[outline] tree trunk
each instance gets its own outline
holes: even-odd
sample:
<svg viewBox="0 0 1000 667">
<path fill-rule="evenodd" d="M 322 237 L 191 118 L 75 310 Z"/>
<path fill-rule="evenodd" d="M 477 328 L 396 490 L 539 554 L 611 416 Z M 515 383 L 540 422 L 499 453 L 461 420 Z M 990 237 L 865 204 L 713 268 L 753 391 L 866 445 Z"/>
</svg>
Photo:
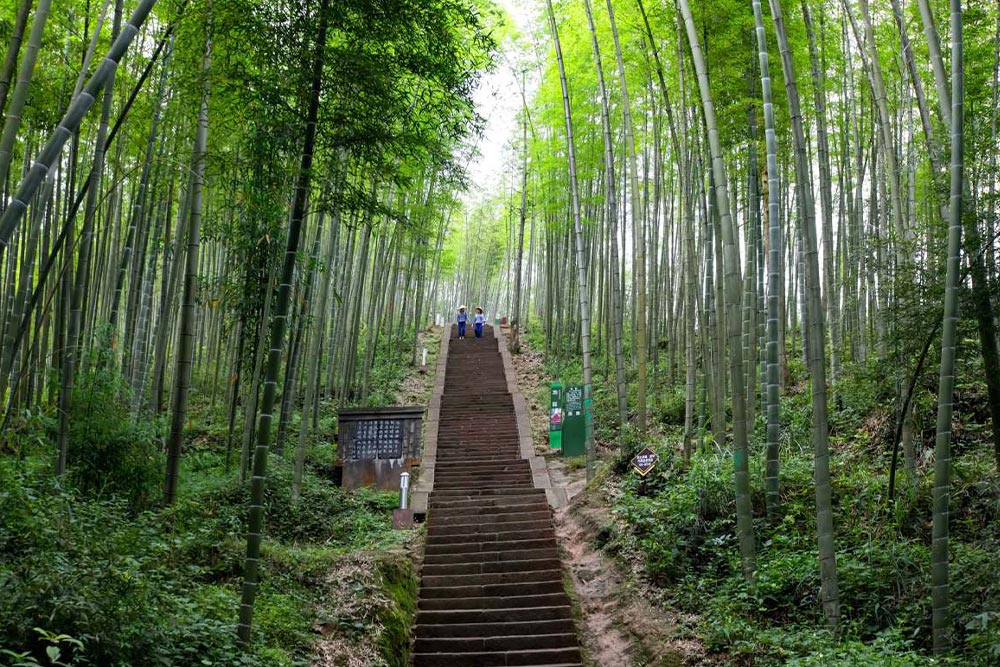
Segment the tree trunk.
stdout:
<svg viewBox="0 0 1000 667">
<path fill-rule="evenodd" d="M 726 320 L 730 359 L 730 375 L 732 396 L 735 481 L 737 500 L 737 530 L 743 575 L 747 581 L 753 581 L 756 564 L 748 465 L 748 444 L 743 376 L 743 361 L 739 315 L 741 296 L 740 280 L 737 274 L 737 248 L 733 237 L 727 177 L 713 99 L 709 85 L 707 69 L 699 41 L 696 26 L 687 0 L 679 0 L 679 6 L 685 22 L 693 62 L 698 80 L 713 166 L 716 196 L 724 239 L 724 266 L 727 315 Z"/>
<path fill-rule="evenodd" d="M 7 110 L 0 142 L 0 188 L 5 189 L 8 175 L 10 170 L 13 150 L 22 116 L 27 100 L 28 92 L 41 43 L 52 0 L 39 0 L 33 19 L 31 30 L 14 88 L 10 106 Z M 25 162 L 29 160 L 26 155 Z"/>
<path fill-rule="evenodd" d="M 113 42 L 109 50 L 81 93 L 75 97 L 61 120 L 21 183 L 16 193 L 10 200 L 0 219 L 0 258 L 5 250 L 21 217 L 27 208 L 35 192 L 55 163 L 64 144 L 74 134 L 99 93 L 113 77 L 119 63 L 155 4 L 157 0 L 141 0 L 129 20 Z"/>
<path fill-rule="evenodd" d="M 170 506 L 176 501 L 184 436 L 187 404 L 192 372 L 198 285 L 199 253 L 208 130 L 210 89 L 209 74 L 211 66 L 212 40 L 208 35 L 202 62 L 203 90 L 195 141 L 193 161 L 193 185 L 191 195 L 191 208 L 187 232 L 187 246 L 183 293 L 180 314 L 178 345 L 172 397 L 171 426 L 167 444 L 167 470 L 164 488 L 164 504 Z"/>
<path fill-rule="evenodd" d="M 591 9 L 590 0 L 584 0 L 595 60 L 601 104 L 601 113 L 604 147 L 604 171 L 606 191 L 606 203 L 605 207 L 609 228 L 608 235 L 611 241 L 609 245 L 610 264 L 609 271 L 611 277 L 617 276 L 619 263 L 617 243 L 617 198 L 615 186 L 615 167 L 608 97 L 604 78 L 602 61 Z M 624 366 L 622 303 L 622 296 L 616 280 L 609 280 L 609 287 L 611 307 L 610 318 L 615 360 L 615 370 L 619 424 L 623 426 L 628 422 L 627 389 Z"/>
<path fill-rule="evenodd" d="M 583 232 L 577 183 L 576 162 L 571 107 L 564 63 L 558 35 L 558 28 L 551 0 L 546 0 L 547 8 L 559 70 L 565 125 L 567 136 L 568 164 L 579 293 L 579 307 L 580 311 L 582 368 L 584 388 L 584 410 L 587 423 L 585 430 L 586 438 L 587 480 L 591 480 L 594 474 L 595 454 L 591 417 L 592 403 L 592 388 L 590 346 L 590 304 L 584 248 Z"/>
<path fill-rule="evenodd" d="M 815 215 L 809 181 L 809 168 L 806 141 L 792 57 L 783 22 L 780 0 L 769 0 L 780 50 L 792 125 L 796 162 L 801 190 L 800 196 L 805 215 L 800 221 L 799 232 L 804 254 L 804 290 L 806 341 L 808 352 L 808 365 L 812 389 L 812 410 L 814 457 L 814 475 L 817 517 L 817 533 L 820 567 L 821 601 L 828 626 L 835 631 L 839 623 L 840 612 L 833 524 L 832 489 L 830 480 L 825 347 L 826 336 L 821 295 L 820 275 L 815 226 Z"/>
<path fill-rule="evenodd" d="M 321 0 L 319 9 L 318 32 L 315 44 L 316 51 L 312 65 L 312 78 L 301 161 L 296 184 L 286 250 L 277 300 L 276 312 L 271 327 L 271 339 L 262 409 L 259 417 L 256 446 L 253 459 L 246 558 L 239 616 L 238 637 L 244 645 L 249 643 L 254 606 L 258 585 L 260 552 L 264 518 L 264 485 L 266 477 L 271 423 L 287 318 L 291 288 L 308 191 L 311 183 L 313 155 L 323 74 L 329 0 Z"/>
<path fill-rule="evenodd" d="M 942 656 L 951 652 L 951 621 L 949 605 L 949 524 L 951 444 L 956 344 L 959 309 L 960 265 L 964 179 L 964 94 L 963 33 L 961 0 L 951 0 L 952 57 L 950 218 L 948 232 L 946 280 L 942 332 L 942 343 L 938 395 L 937 426 L 933 488 L 933 518 L 931 558 L 932 592 L 932 630 L 934 653 Z"/>
<path fill-rule="evenodd" d="M 105 82 L 102 111 L 95 148 L 94 164 L 91 173 L 83 226 L 80 236 L 80 248 L 76 274 L 72 292 L 70 317 L 67 330 L 66 350 L 61 371 L 61 385 L 59 405 L 59 421 L 56 474 L 61 476 L 66 471 L 69 442 L 69 423 L 73 406 L 72 398 L 76 369 L 82 350 L 80 343 L 80 334 L 83 326 L 82 313 L 90 281 L 90 257 L 92 250 L 98 193 L 103 173 L 109 120 L 113 98 L 112 92 L 114 80 L 113 72 Z M 121 20 L 122 0 L 118 0 L 116 7 L 114 35 L 118 34 Z M 9 210 L 15 208 L 12 202 Z"/>
<path fill-rule="evenodd" d="M 26 26 L 33 0 L 20 0 L 14 22 L 10 39 L 3 63 L 0 67 L 0 113 L 5 109 L 11 79 L 16 66 L 24 31 Z"/>
</svg>

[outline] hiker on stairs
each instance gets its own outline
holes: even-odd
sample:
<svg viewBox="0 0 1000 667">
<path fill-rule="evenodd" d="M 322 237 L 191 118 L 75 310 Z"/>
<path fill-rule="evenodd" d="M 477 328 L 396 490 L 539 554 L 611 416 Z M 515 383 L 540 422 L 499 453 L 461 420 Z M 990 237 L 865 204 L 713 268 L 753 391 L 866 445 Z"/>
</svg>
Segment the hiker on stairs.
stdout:
<svg viewBox="0 0 1000 667">
<path fill-rule="evenodd" d="M 466 327 L 468 316 L 465 305 L 460 305 L 459 307 L 457 319 L 458 327 L 458 339 L 464 339 L 465 337 Z"/>
<path fill-rule="evenodd" d="M 483 331 L 483 327 L 486 320 L 482 307 L 477 307 L 475 317 L 474 324 L 475 334 L 476 338 L 481 338 Z"/>
</svg>

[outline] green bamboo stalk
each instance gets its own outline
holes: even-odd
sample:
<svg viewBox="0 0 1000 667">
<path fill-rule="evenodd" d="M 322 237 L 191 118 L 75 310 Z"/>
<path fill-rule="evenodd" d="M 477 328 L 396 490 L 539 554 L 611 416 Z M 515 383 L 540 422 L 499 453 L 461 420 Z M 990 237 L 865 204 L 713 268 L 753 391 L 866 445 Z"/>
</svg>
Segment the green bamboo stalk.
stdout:
<svg viewBox="0 0 1000 667">
<path fill-rule="evenodd" d="M 312 65 L 311 87 L 300 168 L 296 182 L 287 242 L 276 306 L 276 312 L 271 324 L 271 338 L 261 411 L 258 422 L 256 446 L 254 451 L 249 514 L 249 524 L 242 594 L 237 631 L 240 642 L 245 645 L 250 643 L 254 606 L 258 588 L 260 552 L 264 525 L 264 488 L 266 477 L 272 416 L 275 404 L 277 380 L 279 375 L 296 257 L 305 214 L 307 196 L 310 187 L 325 55 L 329 0 L 321 0 L 318 19 L 318 32 L 315 45 L 316 51 Z"/>
<path fill-rule="evenodd" d="M 573 222 L 573 235 L 575 243 L 579 294 L 579 308 L 581 324 L 581 348 L 585 411 L 589 414 L 592 403 L 592 387 L 590 345 L 591 332 L 590 311 L 590 296 L 587 284 L 587 273 L 577 180 L 576 157 L 573 132 L 572 115 L 564 61 L 558 34 L 558 28 L 551 0 L 546 0 L 549 21 L 559 68 L 565 126 L 567 134 L 568 164 Z M 588 482 L 594 476 L 595 455 L 592 424 L 588 424 L 585 444 Z"/>
<path fill-rule="evenodd" d="M 206 44 L 202 62 L 203 89 L 196 133 L 193 160 L 193 176 L 190 200 L 190 213 L 187 232 L 187 251 L 178 337 L 178 343 L 171 411 L 171 428 L 167 443 L 167 469 L 164 490 L 164 504 L 170 506 L 176 501 L 185 426 L 188 394 L 190 389 L 193 362 L 200 240 L 208 131 L 210 88 L 209 72 L 211 67 L 212 41 L 209 33 Z"/>
<path fill-rule="evenodd" d="M 962 0 L 951 0 L 952 63 L 951 120 L 950 211 L 939 383 L 933 490 L 933 520 L 931 554 L 932 598 L 932 629 L 934 654 L 945 655 L 951 652 L 951 629 L 949 575 L 949 525 L 951 445 L 957 327 L 959 315 L 959 301 L 964 175 L 964 88 Z"/>
<path fill-rule="evenodd" d="M 0 258 L 5 251 L 16 227 L 36 192 L 55 163 L 65 143 L 78 129 L 84 117 L 93 105 L 99 93 L 113 76 L 121 59 L 156 3 L 156 0 L 141 0 L 132 15 L 123 27 L 107 53 L 79 95 L 74 98 L 66 112 L 26 175 L 0 218 Z"/>
<path fill-rule="evenodd" d="M 746 580 L 753 582 L 756 564 L 748 465 L 748 441 L 746 425 L 746 408 L 739 312 L 741 293 L 737 271 L 737 250 L 733 235 L 727 177 L 713 99 L 709 85 L 708 74 L 695 23 L 687 0 L 679 0 L 678 4 L 683 16 L 701 95 L 703 112 L 707 128 L 715 186 L 715 194 L 719 211 L 723 238 L 727 337 L 730 357 L 730 377 L 732 397 L 735 480 L 737 500 L 737 528 L 742 570 Z"/>
</svg>

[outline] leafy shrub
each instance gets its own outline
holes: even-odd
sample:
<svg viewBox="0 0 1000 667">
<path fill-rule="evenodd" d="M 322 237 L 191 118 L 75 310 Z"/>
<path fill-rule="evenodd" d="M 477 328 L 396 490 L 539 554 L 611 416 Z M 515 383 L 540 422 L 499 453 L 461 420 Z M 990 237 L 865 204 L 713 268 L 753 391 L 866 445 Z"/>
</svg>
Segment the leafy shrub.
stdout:
<svg viewBox="0 0 1000 667">
<path fill-rule="evenodd" d="M 672 391 L 667 391 L 658 397 L 659 400 L 656 406 L 656 419 L 661 423 L 668 426 L 683 426 L 684 424 L 686 406 L 684 390 L 677 388 Z"/>
<path fill-rule="evenodd" d="M 319 578 L 337 550 L 384 545 L 396 538 L 390 518 L 395 495 L 370 491 L 348 494 L 307 472 L 300 503 L 290 503 L 290 465 L 275 461 L 273 479 L 269 485 L 270 539 L 265 548 L 253 651 L 248 654 L 236 644 L 235 623 L 245 535 L 246 487 L 233 481 L 164 510 L 135 513 L 123 497 L 89 497 L 78 490 L 63 488 L 53 480 L 11 460 L 0 458 L 0 650 L 0 665 L 11 659 L 30 665 L 32 658 L 47 666 L 45 651 L 54 645 L 34 628 L 43 628 L 78 640 L 82 646 L 61 645 L 62 661 L 75 667 L 108 666 L 162 667 L 202 663 L 226 667 L 261 664 L 292 667 L 311 642 L 311 616 L 308 584 Z M 299 549 L 287 543 L 298 539 L 318 546 Z"/>
<path fill-rule="evenodd" d="M 271 539 L 296 543 L 322 542 L 331 545 L 366 545 L 391 531 L 391 511 L 399 500 L 397 494 L 363 489 L 348 493 L 328 480 L 309 474 L 301 489 L 301 497 L 295 503 L 291 499 L 293 469 L 291 464 L 276 456 L 271 456 L 265 486 L 265 515 L 267 536 Z M 227 526 L 228 531 L 242 534 L 246 529 L 246 510 L 249 500 L 249 484 L 240 484 L 234 481 L 208 494 L 201 501 L 218 508 L 219 520 Z"/>
<path fill-rule="evenodd" d="M 136 420 L 130 415 L 130 391 L 126 382 L 114 367 L 104 363 L 103 356 L 94 354 L 88 365 L 77 375 L 74 389 L 67 458 L 70 479 L 84 493 L 91 496 L 121 496 L 128 499 L 133 508 L 146 508 L 158 497 L 164 465 L 154 424 L 146 419 Z"/>
</svg>

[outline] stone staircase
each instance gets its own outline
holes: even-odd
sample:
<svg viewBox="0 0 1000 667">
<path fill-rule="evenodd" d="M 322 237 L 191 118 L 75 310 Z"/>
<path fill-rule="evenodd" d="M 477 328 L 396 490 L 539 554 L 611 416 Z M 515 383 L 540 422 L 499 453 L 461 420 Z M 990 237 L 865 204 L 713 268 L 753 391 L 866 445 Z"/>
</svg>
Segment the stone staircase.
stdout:
<svg viewBox="0 0 1000 667">
<path fill-rule="evenodd" d="M 441 398 L 433 488 L 427 503 L 427 541 L 421 575 L 413 652 L 413 667 L 474 667 L 519 666 L 579 667 L 582 662 L 556 545 L 551 512 L 544 489 L 534 487 L 532 468 L 521 453 L 513 399 L 509 392 L 498 340 L 488 325 L 482 339 L 475 339 L 470 328 L 469 337 L 459 342 L 454 326 L 448 348 L 444 388 Z"/>
</svg>

